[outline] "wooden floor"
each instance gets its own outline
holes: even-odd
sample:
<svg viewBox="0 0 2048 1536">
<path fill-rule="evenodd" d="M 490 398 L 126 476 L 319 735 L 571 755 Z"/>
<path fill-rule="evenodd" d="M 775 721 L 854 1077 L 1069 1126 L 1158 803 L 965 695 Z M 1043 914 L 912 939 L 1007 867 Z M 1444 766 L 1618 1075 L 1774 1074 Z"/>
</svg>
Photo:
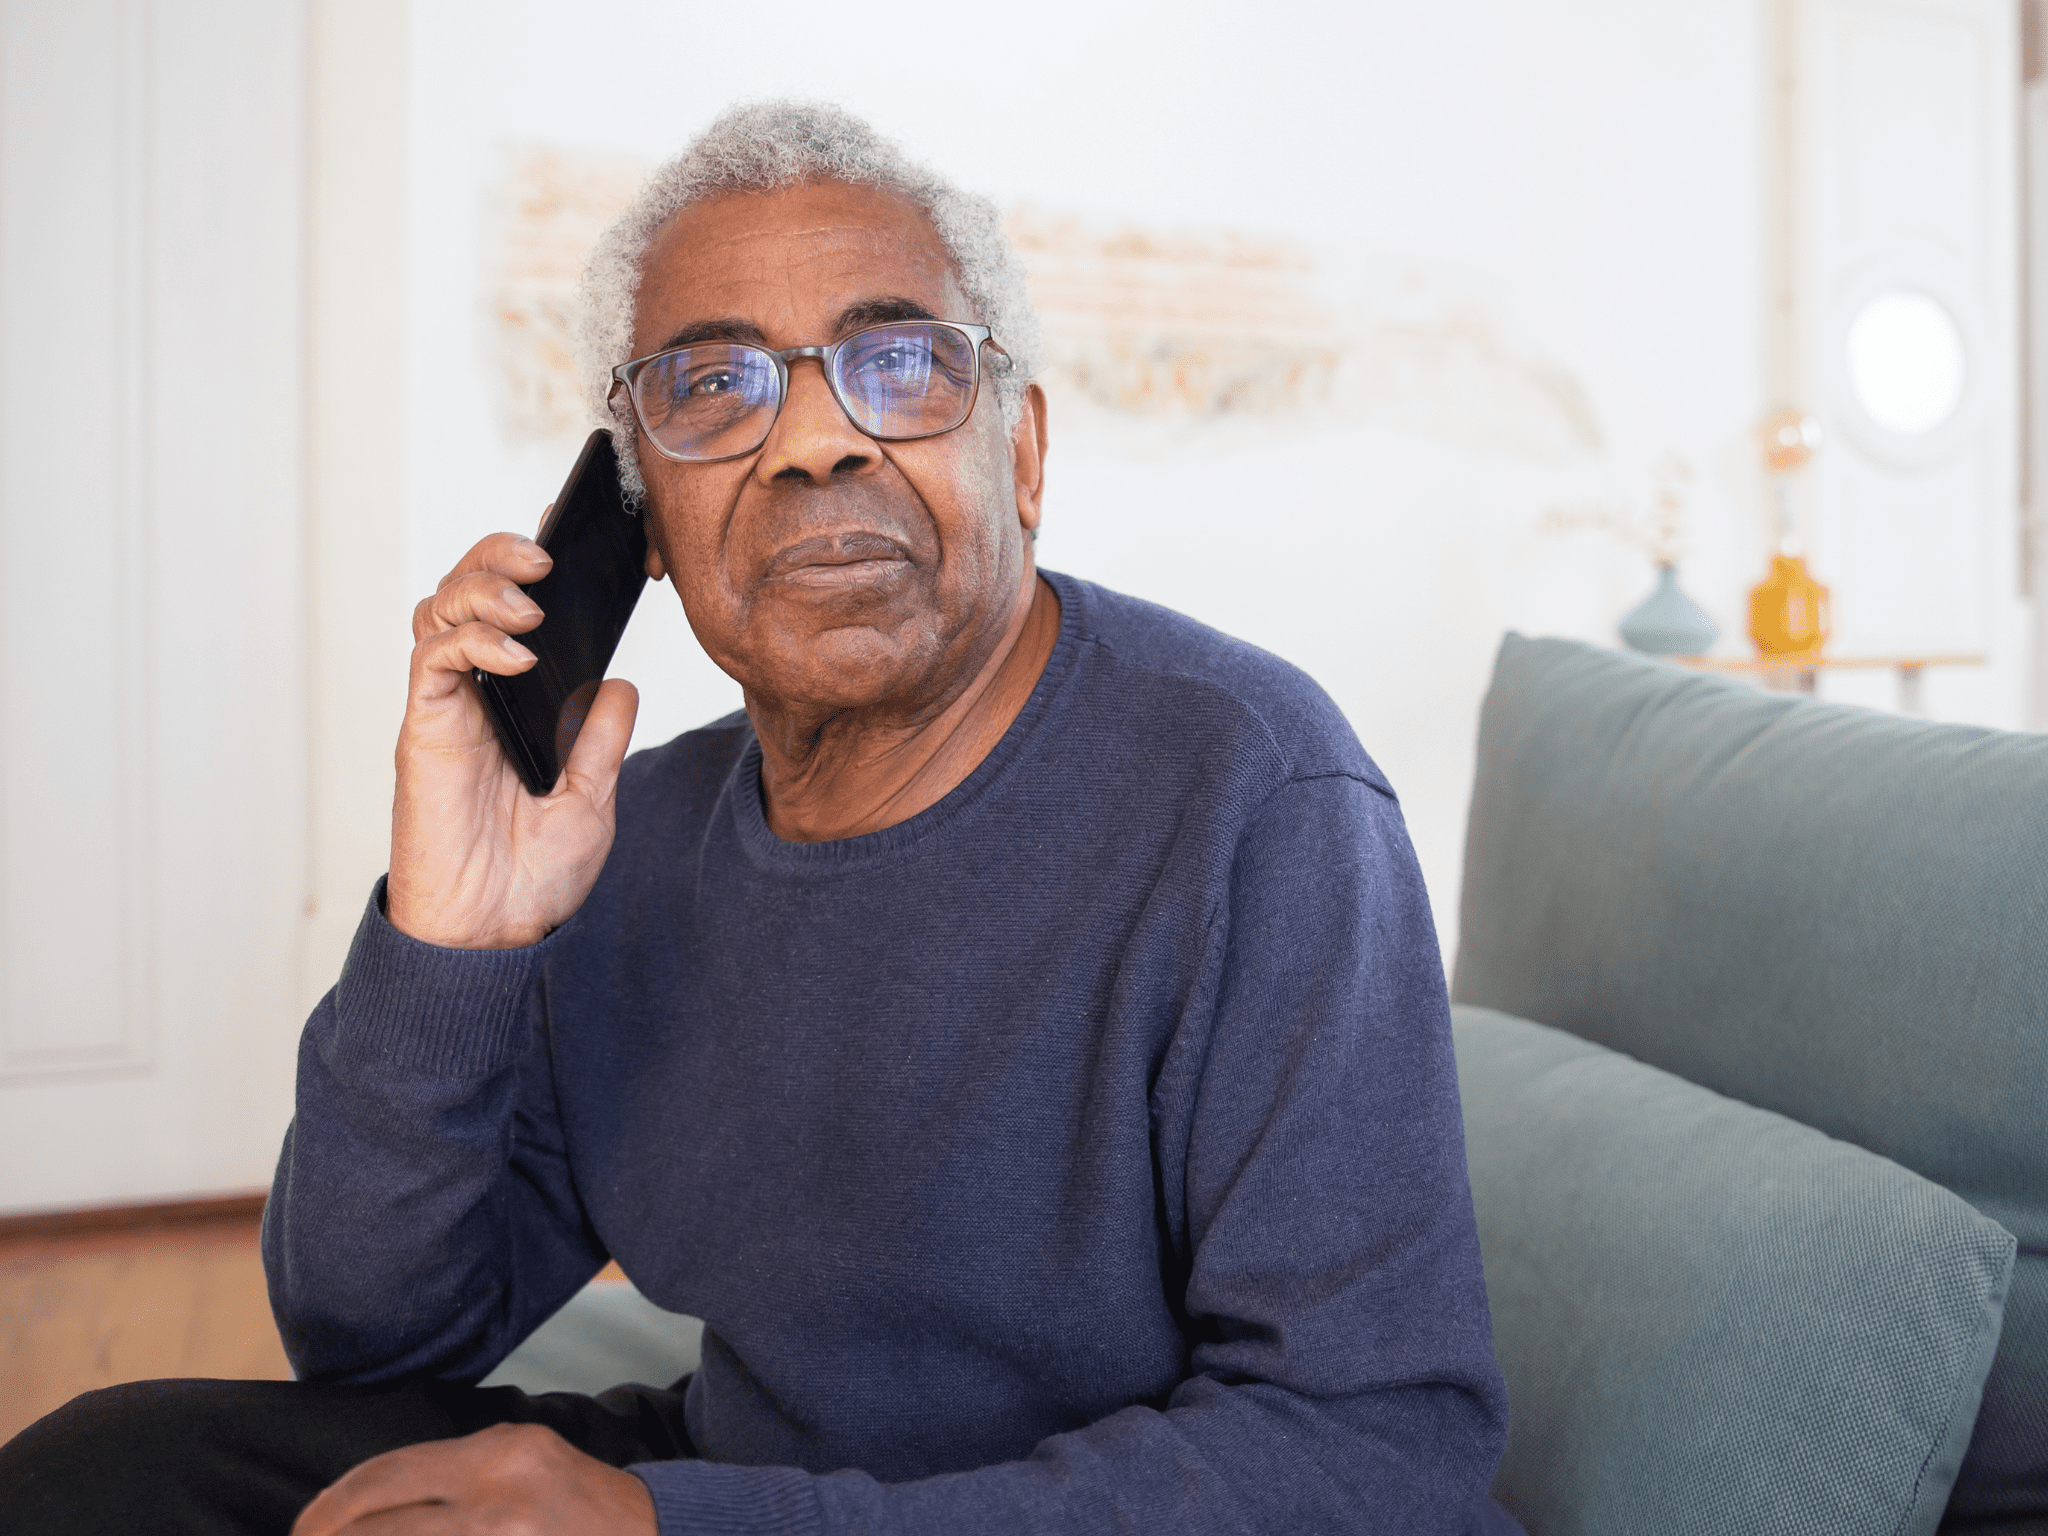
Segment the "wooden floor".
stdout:
<svg viewBox="0 0 2048 1536">
<path fill-rule="evenodd" d="M 256 1218 L 244 1216 L 179 1224 L 159 1229 L 0 1238 L 0 1442 L 80 1392 L 124 1381 L 180 1376 L 282 1379 L 290 1374 L 269 1308 L 258 1247 Z"/>
<path fill-rule="evenodd" d="M 261 1193 L 219 1199 L 36 1218 L 0 1218 L 0 1443 L 81 1392 L 126 1381 L 173 1377 L 288 1379 L 291 1375 L 270 1311 L 259 1249 Z M 624 1282 L 615 1263 L 599 1274 L 597 1283 Z"/>
</svg>

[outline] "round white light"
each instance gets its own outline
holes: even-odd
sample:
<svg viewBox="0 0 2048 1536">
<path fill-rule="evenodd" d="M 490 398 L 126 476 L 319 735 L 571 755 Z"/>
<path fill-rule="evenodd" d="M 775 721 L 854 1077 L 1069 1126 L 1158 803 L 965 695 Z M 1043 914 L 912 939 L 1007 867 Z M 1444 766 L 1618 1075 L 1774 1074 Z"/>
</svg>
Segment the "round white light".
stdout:
<svg viewBox="0 0 2048 1536">
<path fill-rule="evenodd" d="M 1920 435 L 1938 428 L 1955 413 L 1964 391 L 1966 364 L 1962 334 L 1950 312 L 1930 295 L 1910 290 L 1891 290 L 1865 303 L 1848 328 L 1846 347 L 1849 380 L 1859 405 L 1876 424 L 1902 435 Z"/>
</svg>

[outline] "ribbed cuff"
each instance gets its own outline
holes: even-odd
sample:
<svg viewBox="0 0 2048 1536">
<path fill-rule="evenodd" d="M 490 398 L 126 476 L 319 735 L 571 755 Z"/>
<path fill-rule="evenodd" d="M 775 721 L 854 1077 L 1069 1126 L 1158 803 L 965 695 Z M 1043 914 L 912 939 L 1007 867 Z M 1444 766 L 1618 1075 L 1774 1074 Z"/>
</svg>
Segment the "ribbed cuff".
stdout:
<svg viewBox="0 0 2048 1536">
<path fill-rule="evenodd" d="M 625 1469 L 642 1479 L 654 1499 L 660 1536 L 821 1536 L 824 1522 L 811 1475 L 790 1467 L 749 1467 L 690 1459 L 633 1464 Z"/>
<path fill-rule="evenodd" d="M 488 1075 L 507 1066 L 524 1043 L 530 1001 L 555 936 L 530 946 L 505 950 L 461 950 L 429 945 L 398 932 L 384 915 L 385 883 L 380 877 L 355 936 L 335 992 L 338 1046 L 346 1055 L 382 1066 L 446 1079 Z"/>
</svg>

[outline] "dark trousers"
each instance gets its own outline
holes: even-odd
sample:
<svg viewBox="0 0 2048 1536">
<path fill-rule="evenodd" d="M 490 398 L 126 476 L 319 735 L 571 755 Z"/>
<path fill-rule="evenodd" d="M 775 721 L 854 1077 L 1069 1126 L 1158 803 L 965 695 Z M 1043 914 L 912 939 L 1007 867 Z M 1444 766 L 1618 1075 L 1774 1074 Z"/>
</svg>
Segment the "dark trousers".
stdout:
<svg viewBox="0 0 2048 1536">
<path fill-rule="evenodd" d="M 82 1395 L 0 1447 L 0 1536 L 96 1536 L 141 1531 L 211 1536 L 285 1536 L 298 1513 L 317 1493 L 357 1463 L 405 1445 L 461 1436 L 501 1423 L 542 1423 L 591 1456 L 614 1466 L 693 1455 L 683 1421 L 683 1391 L 627 1385 L 593 1397 L 567 1393 L 530 1395 L 511 1387 L 481 1388 L 422 1380 L 371 1386 L 211 1380 L 160 1380 L 121 1385 Z"/>
</svg>

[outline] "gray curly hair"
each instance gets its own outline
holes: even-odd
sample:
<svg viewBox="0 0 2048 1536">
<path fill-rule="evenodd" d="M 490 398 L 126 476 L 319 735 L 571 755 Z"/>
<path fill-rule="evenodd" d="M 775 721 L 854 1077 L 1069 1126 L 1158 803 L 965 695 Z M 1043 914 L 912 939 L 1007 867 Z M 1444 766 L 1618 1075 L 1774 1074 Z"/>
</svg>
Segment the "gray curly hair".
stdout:
<svg viewBox="0 0 2048 1536">
<path fill-rule="evenodd" d="M 960 189 L 905 154 L 865 122 L 835 105 L 799 100 L 774 100 L 731 107 L 677 156 L 659 168 L 595 246 L 579 287 L 577 360 L 595 421 L 611 430 L 628 499 L 637 503 L 646 493 L 637 455 L 638 426 L 628 402 L 609 403 L 612 368 L 630 360 L 637 290 L 645 254 L 657 232 L 678 212 L 699 200 L 734 191 L 770 191 L 815 179 L 879 188 L 906 197 L 925 213 L 952 261 L 966 298 L 997 337 L 1014 366 L 988 370 L 1007 431 L 1020 419 L 1024 394 L 1039 365 L 1039 331 L 1020 265 L 992 201 Z"/>
</svg>

